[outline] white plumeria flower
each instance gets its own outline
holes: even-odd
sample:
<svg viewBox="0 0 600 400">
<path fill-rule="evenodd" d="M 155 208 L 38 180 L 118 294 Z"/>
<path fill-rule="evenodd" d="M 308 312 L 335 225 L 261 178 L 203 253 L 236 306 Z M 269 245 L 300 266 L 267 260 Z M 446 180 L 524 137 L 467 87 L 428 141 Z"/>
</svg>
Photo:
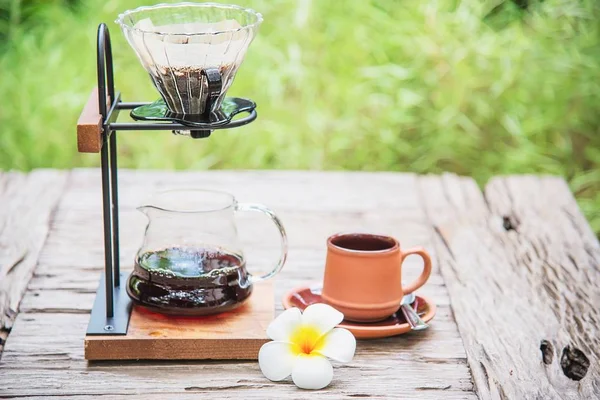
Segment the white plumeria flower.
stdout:
<svg viewBox="0 0 600 400">
<path fill-rule="evenodd" d="M 334 327 L 343 321 L 343 314 L 329 305 L 319 303 L 308 306 L 303 313 L 297 308 L 289 308 L 271 322 L 267 329 L 266 334 L 274 341 L 264 344 L 261 348 L 259 354 L 259 365 L 265 377 L 273 381 L 280 381 L 287 378 L 291 373 L 293 382 L 301 389 L 321 389 L 329 385 L 333 376 L 333 368 L 328 358 L 341 362 L 348 362 L 352 360 L 356 347 L 356 339 L 348 330 Z"/>
</svg>

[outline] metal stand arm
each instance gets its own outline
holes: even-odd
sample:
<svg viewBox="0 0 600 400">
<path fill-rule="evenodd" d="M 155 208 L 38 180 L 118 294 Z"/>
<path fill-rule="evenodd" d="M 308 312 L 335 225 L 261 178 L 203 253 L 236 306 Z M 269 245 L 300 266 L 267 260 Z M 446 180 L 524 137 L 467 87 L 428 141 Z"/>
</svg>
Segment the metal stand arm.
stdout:
<svg viewBox="0 0 600 400">
<path fill-rule="evenodd" d="M 111 43 L 108 28 L 103 22 L 98 28 L 97 57 L 98 92 L 98 105 L 102 123 L 101 142 L 101 162 L 104 238 L 105 264 L 105 270 L 92 312 L 87 335 L 102 334 L 126 334 L 130 316 L 131 302 L 121 284 L 120 267 L 119 240 L 118 178 L 117 173 L 117 144 L 116 131 L 110 130 L 110 124 L 117 117 L 116 106 L 120 100 L 119 95 L 115 96 Z"/>
</svg>

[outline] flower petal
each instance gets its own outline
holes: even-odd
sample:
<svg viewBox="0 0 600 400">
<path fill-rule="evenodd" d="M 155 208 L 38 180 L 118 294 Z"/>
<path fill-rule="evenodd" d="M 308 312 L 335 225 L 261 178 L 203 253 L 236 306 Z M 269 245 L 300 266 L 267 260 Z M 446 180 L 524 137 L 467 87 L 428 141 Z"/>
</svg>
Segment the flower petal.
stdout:
<svg viewBox="0 0 600 400">
<path fill-rule="evenodd" d="M 297 356 L 291 350 L 291 344 L 284 342 L 273 341 L 264 344 L 259 351 L 258 359 L 260 368 L 265 377 L 273 381 L 279 381 L 285 379 L 291 374 L 297 359 Z"/>
<path fill-rule="evenodd" d="M 321 389 L 329 385 L 333 376 L 333 369 L 331 364 L 326 358 L 319 355 L 299 355 L 296 360 L 292 373 L 293 382 L 301 389 Z"/>
<path fill-rule="evenodd" d="M 322 335 L 327 333 L 337 325 L 343 321 L 343 314 L 327 304 L 321 303 L 317 303 L 309 306 L 305 309 L 302 315 L 302 324 L 305 325 L 315 326 Z"/>
<path fill-rule="evenodd" d="M 322 339 L 317 351 L 320 354 L 324 356 L 340 362 L 347 362 L 351 361 L 355 353 L 356 345 L 356 339 L 350 331 L 342 328 L 335 328 L 325 335 Z"/>
<path fill-rule="evenodd" d="M 289 342 L 291 334 L 295 331 L 296 327 L 301 323 L 301 313 L 299 309 L 294 307 L 286 310 L 275 318 L 269 325 L 266 332 L 268 337 L 276 341 L 284 341 Z"/>
</svg>

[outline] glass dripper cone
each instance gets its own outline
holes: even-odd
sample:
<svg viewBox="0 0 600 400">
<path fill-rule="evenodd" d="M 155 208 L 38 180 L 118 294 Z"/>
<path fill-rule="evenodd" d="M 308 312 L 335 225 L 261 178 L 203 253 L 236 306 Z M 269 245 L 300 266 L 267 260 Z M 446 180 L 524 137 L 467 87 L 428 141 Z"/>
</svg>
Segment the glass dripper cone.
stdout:
<svg viewBox="0 0 600 400">
<path fill-rule="evenodd" d="M 170 111 L 175 114 L 205 115 L 219 108 L 245 56 L 248 47 L 254 38 L 262 21 L 262 16 L 255 11 L 237 6 L 208 3 L 179 3 L 177 4 L 163 4 L 126 11 L 118 17 L 117 21 L 143 66 L 147 71 Z"/>
</svg>

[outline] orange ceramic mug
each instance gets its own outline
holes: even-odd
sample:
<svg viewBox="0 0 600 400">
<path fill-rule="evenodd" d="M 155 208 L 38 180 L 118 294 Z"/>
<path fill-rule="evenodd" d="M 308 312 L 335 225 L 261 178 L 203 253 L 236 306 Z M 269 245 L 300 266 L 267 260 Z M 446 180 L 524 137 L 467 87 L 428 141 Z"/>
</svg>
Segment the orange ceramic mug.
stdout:
<svg viewBox="0 0 600 400">
<path fill-rule="evenodd" d="M 431 274 L 431 259 L 426 250 L 420 247 L 402 250 L 398 241 L 392 237 L 371 234 L 355 233 L 341 233 L 329 237 L 327 241 L 327 254 L 322 295 L 324 302 L 332 306 L 344 314 L 346 320 L 361 322 L 374 322 L 387 318 L 399 309 L 403 295 L 413 292 L 425 284 Z M 412 253 L 423 257 L 424 265 L 422 273 L 415 281 L 402 287 L 402 264 L 405 258 Z"/>
</svg>

